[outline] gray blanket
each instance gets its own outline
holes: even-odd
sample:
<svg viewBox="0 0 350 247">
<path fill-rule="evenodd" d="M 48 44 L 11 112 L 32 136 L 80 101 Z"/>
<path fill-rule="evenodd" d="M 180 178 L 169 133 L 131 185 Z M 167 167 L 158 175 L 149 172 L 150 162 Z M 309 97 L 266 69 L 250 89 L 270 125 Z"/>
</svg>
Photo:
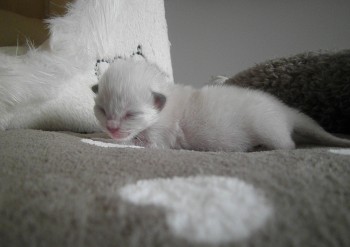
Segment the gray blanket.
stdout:
<svg viewBox="0 0 350 247">
<path fill-rule="evenodd" d="M 169 150 L 119 148 L 108 144 L 97 146 L 95 142 L 81 141 L 89 136 L 75 136 L 69 133 L 28 130 L 0 131 L 0 246 L 85 246 L 266 246 L 350 246 L 350 149 L 321 148 L 317 147 L 301 148 L 291 151 L 268 151 L 245 153 L 222 153 Z M 174 232 L 167 216 L 169 210 L 155 204 L 139 205 L 123 199 L 120 194 L 120 189 L 129 184 L 135 184 L 138 180 L 152 181 L 156 178 L 182 178 L 212 176 L 238 179 L 252 186 L 262 194 L 271 207 L 271 214 L 265 222 L 243 238 L 231 238 L 225 235 L 226 241 L 200 242 L 180 236 Z M 198 212 L 199 216 L 210 220 L 214 215 Z M 226 228 L 238 226 L 227 224 Z M 223 214 L 233 214 L 222 210 Z"/>
</svg>

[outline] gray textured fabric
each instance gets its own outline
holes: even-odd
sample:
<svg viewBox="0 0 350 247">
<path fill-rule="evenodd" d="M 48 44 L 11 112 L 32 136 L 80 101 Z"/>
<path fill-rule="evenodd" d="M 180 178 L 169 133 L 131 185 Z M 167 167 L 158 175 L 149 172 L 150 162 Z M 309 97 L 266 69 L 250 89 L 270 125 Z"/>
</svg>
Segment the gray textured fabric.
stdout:
<svg viewBox="0 0 350 247">
<path fill-rule="evenodd" d="M 169 150 L 101 148 L 81 142 L 81 137 L 63 133 L 32 130 L 0 131 L 0 247 L 19 246 L 147 246 L 204 246 L 189 243 L 185 240 L 174 237 L 167 228 L 162 210 L 151 206 L 141 207 L 128 204 L 119 198 L 117 191 L 123 185 L 142 179 L 179 176 L 184 177 L 195 175 L 221 175 L 239 178 L 262 190 L 274 208 L 274 217 L 263 228 L 241 243 L 227 244 L 221 246 L 350 246 L 350 194 L 350 156 L 336 154 L 329 152 L 329 148 L 304 148 L 291 151 L 272 151 L 245 153 L 219 153 Z"/>
<path fill-rule="evenodd" d="M 284 102 L 289 105 L 299 109 L 313 118 L 317 121 L 327 130 L 334 133 L 345 133 L 350 134 L 350 50 L 345 50 L 338 52 L 323 52 L 317 53 L 309 52 L 289 57 L 270 60 L 257 65 L 242 72 L 234 76 L 224 83 L 231 84 L 258 89 L 268 92 L 276 96 Z"/>
</svg>

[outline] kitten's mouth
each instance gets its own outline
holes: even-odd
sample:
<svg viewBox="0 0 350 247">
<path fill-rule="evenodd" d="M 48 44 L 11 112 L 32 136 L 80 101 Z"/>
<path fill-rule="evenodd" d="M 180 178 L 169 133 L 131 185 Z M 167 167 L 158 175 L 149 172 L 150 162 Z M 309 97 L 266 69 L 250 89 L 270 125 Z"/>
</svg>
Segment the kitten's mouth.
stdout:
<svg viewBox="0 0 350 247">
<path fill-rule="evenodd" d="M 120 140 L 125 140 L 129 137 L 130 133 L 126 132 L 122 132 L 118 129 L 113 129 L 107 128 L 108 133 L 113 139 Z"/>
<path fill-rule="evenodd" d="M 129 133 L 110 133 L 110 134 L 113 139 L 120 140 L 127 140 L 129 136 Z"/>
</svg>

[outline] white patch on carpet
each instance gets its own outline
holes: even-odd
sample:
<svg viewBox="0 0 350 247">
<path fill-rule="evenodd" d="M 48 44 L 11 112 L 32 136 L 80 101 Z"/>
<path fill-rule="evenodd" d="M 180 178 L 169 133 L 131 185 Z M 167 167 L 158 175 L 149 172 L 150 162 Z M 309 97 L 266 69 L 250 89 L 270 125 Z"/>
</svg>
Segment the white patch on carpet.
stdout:
<svg viewBox="0 0 350 247">
<path fill-rule="evenodd" d="M 125 200 L 134 204 L 141 205 L 152 205 L 161 207 L 166 209 L 166 220 L 169 227 L 173 234 L 193 242 L 216 244 L 237 241 L 247 238 L 256 230 L 262 227 L 272 214 L 272 208 L 261 193 L 252 186 L 236 178 L 229 177 L 207 176 L 198 176 L 185 178 L 177 177 L 169 179 L 163 179 L 141 180 L 134 184 L 123 187 L 119 192 L 121 197 Z"/>
<path fill-rule="evenodd" d="M 96 141 L 89 139 L 81 139 L 82 142 L 85 143 L 98 146 L 100 147 L 111 148 L 142 148 L 144 147 L 129 145 L 125 145 L 114 143 L 110 143 L 106 142 Z"/>
<path fill-rule="evenodd" d="M 329 152 L 342 155 L 350 155 L 350 149 L 330 149 Z"/>
</svg>

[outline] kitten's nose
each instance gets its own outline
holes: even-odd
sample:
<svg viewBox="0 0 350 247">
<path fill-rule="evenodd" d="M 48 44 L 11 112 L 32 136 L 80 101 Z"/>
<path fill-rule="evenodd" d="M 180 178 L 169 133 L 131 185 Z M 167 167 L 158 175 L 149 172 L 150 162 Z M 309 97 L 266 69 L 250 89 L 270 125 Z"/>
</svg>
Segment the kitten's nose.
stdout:
<svg viewBox="0 0 350 247">
<path fill-rule="evenodd" d="M 119 122 L 118 122 L 115 120 L 107 120 L 107 125 L 106 123 L 107 129 L 109 128 L 112 129 L 115 129 L 119 127 Z"/>
<path fill-rule="evenodd" d="M 114 120 L 107 120 L 107 122 L 106 126 L 107 130 L 113 133 L 119 131 L 119 126 L 118 122 L 117 122 Z"/>
</svg>

